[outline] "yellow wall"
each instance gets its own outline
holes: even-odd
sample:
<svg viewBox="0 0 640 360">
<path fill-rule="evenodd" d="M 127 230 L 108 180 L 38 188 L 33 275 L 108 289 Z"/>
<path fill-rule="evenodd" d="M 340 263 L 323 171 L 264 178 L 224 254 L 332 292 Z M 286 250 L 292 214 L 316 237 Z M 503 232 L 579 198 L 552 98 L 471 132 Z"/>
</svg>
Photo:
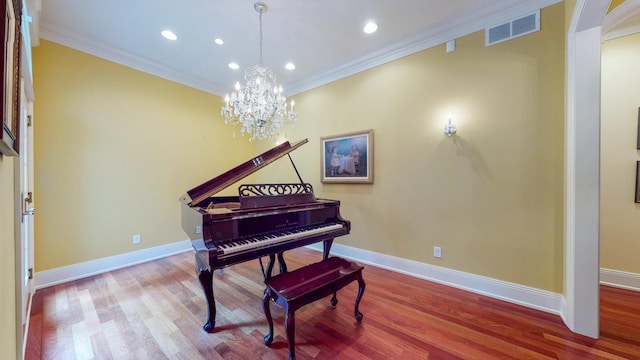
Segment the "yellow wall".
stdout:
<svg viewBox="0 0 640 360">
<path fill-rule="evenodd" d="M 17 320 L 15 299 L 16 293 L 15 253 L 14 206 L 14 166 L 15 158 L 0 155 L 0 295 L 0 348 L 3 358 L 12 359 L 20 358 L 16 346 L 16 326 Z"/>
<path fill-rule="evenodd" d="M 542 10 L 542 31 L 486 48 L 481 31 L 457 40 L 457 51 L 447 54 L 441 45 L 296 96 L 300 120 L 288 133 L 291 139 L 309 138 L 311 142 L 292 154 L 305 180 L 312 183 L 318 196 L 342 200 L 342 215 L 353 222 L 352 234 L 337 240 L 346 245 L 561 293 L 562 289 L 563 249 L 564 4 Z M 34 52 L 36 104 L 36 191 L 39 207 L 36 222 L 36 272 L 185 239 L 179 224 L 178 196 L 191 187 L 249 157 L 254 151 L 245 138 L 231 139 L 218 113 L 221 99 L 44 41 Z M 319 137 L 372 128 L 375 132 L 375 183 L 371 185 L 320 184 Z M 293 180 L 293 173 L 285 161 L 259 172 L 256 181 L 267 182 Z M 460 134 L 456 139 L 447 139 L 442 133 L 448 112 L 452 113 Z M 131 235 L 140 233 L 144 242 L 139 247 L 131 244 Z M 443 259 L 432 258 L 433 246 L 442 246 Z M 262 143 L 258 150 L 273 145 Z"/>
<path fill-rule="evenodd" d="M 637 66 L 640 62 L 640 33 L 604 42 L 602 49 L 602 85 L 601 192 L 601 267 L 616 270 L 640 274 L 640 223 L 637 219 L 640 215 L 640 204 L 634 203 L 636 175 L 636 161 L 640 160 L 640 150 L 637 150 L 638 122 L 638 113 L 640 105 L 640 70 Z"/>
<path fill-rule="evenodd" d="M 441 45 L 295 96 L 300 121 L 289 132 L 290 139 L 309 138 L 309 143 L 292 154 L 305 180 L 313 185 L 317 196 L 341 200 L 342 216 L 352 221 L 352 234 L 335 240 L 345 245 L 557 292 L 563 290 L 564 46 L 564 4 L 542 10 L 542 31 L 489 47 L 484 47 L 484 33 L 480 32 L 458 39 L 456 51 L 447 54 Z M 320 184 L 320 136 L 340 134 L 369 128 L 374 129 L 375 152 L 374 185 Z M 452 113 L 459 132 L 457 138 L 449 139 L 442 134 L 448 113 Z M 433 259 L 433 246 L 442 246 L 443 259 Z M 274 169 L 269 178 L 284 170 Z"/>
<path fill-rule="evenodd" d="M 180 204 L 177 199 L 189 189 L 253 156 L 254 147 L 243 138 L 234 139 L 218 113 L 223 99 L 46 41 L 33 50 L 35 87 L 35 192 L 38 203 L 38 214 L 35 218 L 35 271 L 41 271 L 188 239 L 180 227 Z M 133 234 L 141 234 L 141 245 L 132 245 Z"/>
<path fill-rule="evenodd" d="M 626 0 L 611 0 L 611 2 L 609 8 L 607 12 L 610 12 L 625 1 Z"/>
</svg>

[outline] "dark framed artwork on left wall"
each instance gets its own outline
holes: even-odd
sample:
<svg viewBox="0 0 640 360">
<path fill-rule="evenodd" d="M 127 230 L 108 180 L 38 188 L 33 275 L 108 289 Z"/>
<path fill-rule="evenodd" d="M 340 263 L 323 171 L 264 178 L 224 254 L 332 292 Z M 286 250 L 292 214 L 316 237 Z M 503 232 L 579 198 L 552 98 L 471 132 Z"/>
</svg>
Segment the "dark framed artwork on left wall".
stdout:
<svg viewBox="0 0 640 360">
<path fill-rule="evenodd" d="M 2 100 L 2 128 L 0 132 L 0 152 L 5 155 L 10 156 L 17 156 L 19 149 L 19 82 L 20 56 L 20 34 L 22 7 L 22 0 L 0 0 L 0 12 L 4 21 L 4 26 L 0 27 L 0 32 L 3 42 L 1 49 L 3 62 L 2 71 L 2 82 L 0 88 L 0 97 Z"/>
<path fill-rule="evenodd" d="M 635 203 L 640 203 L 640 161 L 637 161 L 636 164 L 636 179 L 635 198 Z"/>
</svg>

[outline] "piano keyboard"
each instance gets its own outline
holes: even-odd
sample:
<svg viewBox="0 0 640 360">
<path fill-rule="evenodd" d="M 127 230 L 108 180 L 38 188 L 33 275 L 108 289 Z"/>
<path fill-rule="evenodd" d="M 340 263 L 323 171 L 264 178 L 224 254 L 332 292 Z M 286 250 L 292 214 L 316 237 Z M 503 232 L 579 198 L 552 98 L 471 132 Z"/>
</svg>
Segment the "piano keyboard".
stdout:
<svg viewBox="0 0 640 360">
<path fill-rule="evenodd" d="M 316 235 L 345 228 L 343 224 L 330 224 L 328 225 L 323 225 L 311 228 L 304 228 L 280 232 L 276 234 L 257 236 L 220 245 L 219 247 L 224 255 L 226 255 L 275 244 L 304 237 Z"/>
</svg>

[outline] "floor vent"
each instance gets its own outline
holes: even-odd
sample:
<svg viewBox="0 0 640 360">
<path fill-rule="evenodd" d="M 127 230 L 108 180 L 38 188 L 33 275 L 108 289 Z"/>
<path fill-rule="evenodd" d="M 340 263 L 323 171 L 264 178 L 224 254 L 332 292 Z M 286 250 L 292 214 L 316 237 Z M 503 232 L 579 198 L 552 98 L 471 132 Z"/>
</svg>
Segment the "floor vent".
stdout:
<svg viewBox="0 0 640 360">
<path fill-rule="evenodd" d="M 519 18 L 512 21 L 485 29 L 485 46 L 488 46 L 502 42 L 540 30 L 540 12 L 539 10 L 531 14 Z"/>
</svg>

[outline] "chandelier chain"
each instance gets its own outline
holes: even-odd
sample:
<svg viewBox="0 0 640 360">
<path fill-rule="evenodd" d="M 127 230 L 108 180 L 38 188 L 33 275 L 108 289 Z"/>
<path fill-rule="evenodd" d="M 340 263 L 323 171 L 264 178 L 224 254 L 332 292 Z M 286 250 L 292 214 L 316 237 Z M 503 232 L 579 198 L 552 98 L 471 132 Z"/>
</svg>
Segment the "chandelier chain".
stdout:
<svg viewBox="0 0 640 360">
<path fill-rule="evenodd" d="M 260 34 L 259 38 L 260 44 L 259 51 L 259 62 L 261 66 L 263 63 L 263 35 L 262 18 L 263 12 L 262 8 L 260 8 L 259 13 L 259 34 Z"/>
</svg>

